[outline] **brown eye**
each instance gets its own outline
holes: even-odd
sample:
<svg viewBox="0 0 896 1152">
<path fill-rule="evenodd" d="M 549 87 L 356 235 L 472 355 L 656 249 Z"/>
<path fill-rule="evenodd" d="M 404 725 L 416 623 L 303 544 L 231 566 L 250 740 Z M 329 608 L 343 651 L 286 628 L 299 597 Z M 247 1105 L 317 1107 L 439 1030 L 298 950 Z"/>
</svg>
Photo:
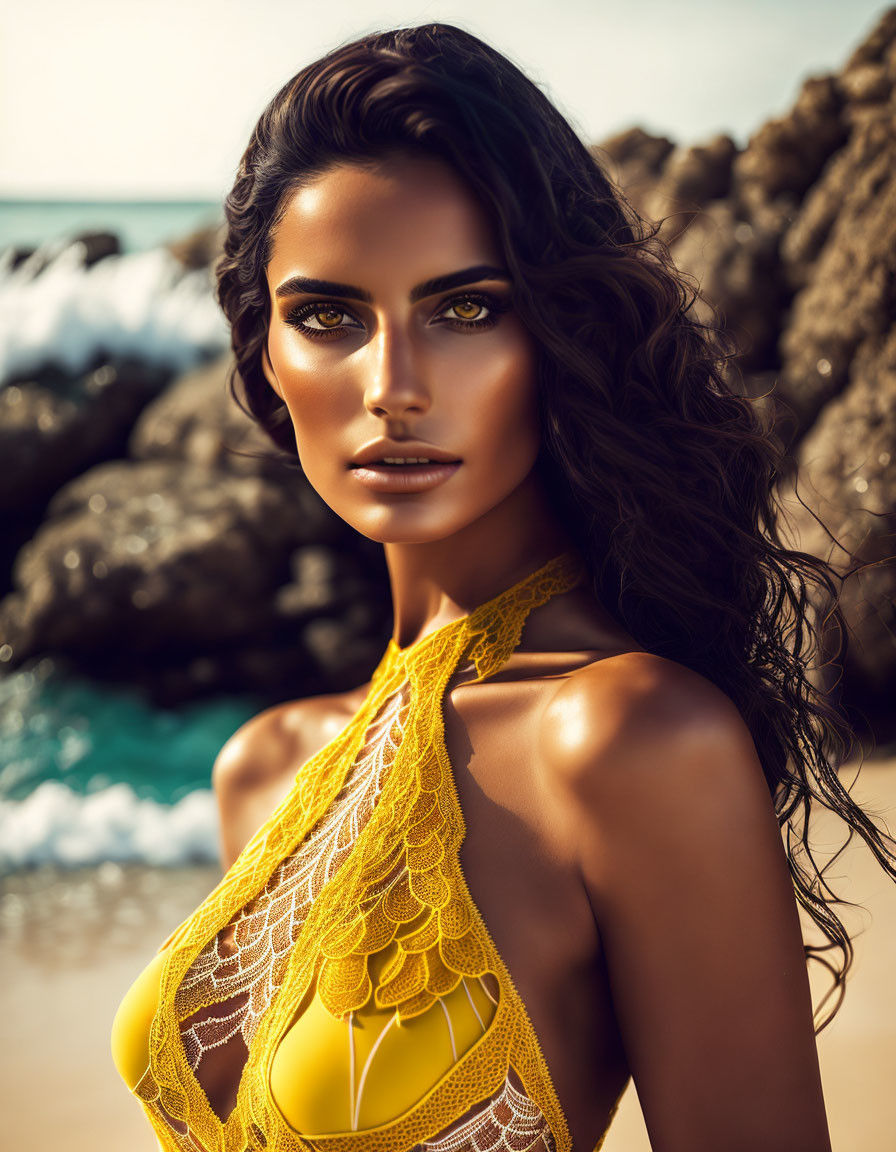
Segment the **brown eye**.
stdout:
<svg viewBox="0 0 896 1152">
<path fill-rule="evenodd" d="M 325 311 L 319 311 L 312 314 L 312 318 L 317 321 L 320 326 L 327 329 L 333 328 L 339 326 L 345 314 L 335 309 L 329 309 Z"/>
<path fill-rule="evenodd" d="M 286 317 L 286 322 L 308 337 L 320 339 L 341 338 L 352 329 L 360 329 L 364 326 L 347 311 L 322 302 L 312 302 L 290 312 Z"/>
<path fill-rule="evenodd" d="M 484 305 L 477 301 L 466 299 L 451 305 L 452 309 L 459 319 L 470 321 L 475 320 L 480 318 L 480 313 L 484 310 Z"/>
<path fill-rule="evenodd" d="M 470 333 L 494 327 L 499 321 L 501 314 L 509 310 L 510 304 L 490 294 L 478 293 L 456 297 L 446 305 L 439 315 L 440 321 L 456 331 Z"/>
</svg>

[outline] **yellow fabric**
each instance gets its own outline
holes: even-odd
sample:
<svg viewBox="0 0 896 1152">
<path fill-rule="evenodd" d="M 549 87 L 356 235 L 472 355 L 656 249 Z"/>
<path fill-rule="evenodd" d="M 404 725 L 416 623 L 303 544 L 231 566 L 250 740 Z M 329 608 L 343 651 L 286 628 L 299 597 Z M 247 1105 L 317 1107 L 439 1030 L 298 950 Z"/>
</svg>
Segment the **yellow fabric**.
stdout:
<svg viewBox="0 0 896 1152">
<path fill-rule="evenodd" d="M 442 702 L 447 684 L 458 668 L 470 664 L 478 681 L 496 673 L 517 645 L 528 611 L 582 580 L 581 561 L 564 553 L 465 617 L 438 629 L 405 650 L 391 641 L 374 675 L 367 698 L 345 729 L 302 768 L 292 789 L 202 905 L 182 924 L 124 998 L 113 1027 L 113 1054 L 122 1076 L 143 1103 L 164 1150 L 293 1152 L 312 1148 L 346 1152 L 400 1152 L 433 1139 L 427 1149 L 460 1148 L 461 1144 L 434 1140 L 478 1102 L 498 1093 L 495 1118 L 517 1109 L 545 1138 L 533 1147 L 570 1152 L 570 1133 L 528 1014 L 466 885 L 457 855 L 466 830 L 444 742 Z M 248 1047 L 233 1111 L 224 1119 L 215 1114 L 191 1064 L 220 1042 L 213 1031 L 186 1036 L 196 1012 L 225 1002 L 212 971 L 256 962 L 248 945 L 230 959 L 223 940 L 233 930 L 237 941 L 264 908 L 274 927 L 256 939 L 266 943 L 267 983 L 255 979 L 251 997 L 259 1001 L 240 1018 Z M 340 806 L 355 820 L 350 793 L 371 777 L 362 755 L 373 746 L 382 785 L 352 841 L 314 862 L 313 883 L 305 881 L 307 847 Z M 277 911 L 280 892 L 290 896 L 292 921 Z M 312 894 L 297 920 L 299 882 Z M 506 1083 L 511 1074 L 525 1087 L 522 1096 Z M 282 924 L 298 924 L 284 945 Z M 245 996 L 221 1009 L 222 1018 Z M 369 744 L 378 723 L 378 744 Z"/>
</svg>

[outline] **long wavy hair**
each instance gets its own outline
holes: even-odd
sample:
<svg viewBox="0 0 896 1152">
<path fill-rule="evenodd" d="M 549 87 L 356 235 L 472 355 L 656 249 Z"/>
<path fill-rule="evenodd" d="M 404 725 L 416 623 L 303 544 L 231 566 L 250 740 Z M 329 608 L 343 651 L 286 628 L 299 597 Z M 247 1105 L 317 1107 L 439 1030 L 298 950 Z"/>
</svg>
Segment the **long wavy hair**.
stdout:
<svg viewBox="0 0 896 1152">
<path fill-rule="evenodd" d="M 806 957 L 822 962 L 834 979 L 815 1016 L 817 1033 L 834 1018 L 843 998 L 854 947 L 835 907 L 847 903 L 830 889 L 808 843 L 808 816 L 815 801 L 837 813 L 895 878 L 891 840 L 852 799 L 837 773 L 855 745 L 851 726 L 838 705 L 816 685 L 811 666 L 824 655 L 831 627 L 846 635 L 834 570 L 818 558 L 782 545 L 775 488 L 787 460 L 763 405 L 737 392 L 730 372 L 731 345 L 720 331 L 695 317 L 696 287 L 675 268 L 655 226 L 642 220 L 545 94 L 504 56 L 470 33 L 444 23 L 371 34 L 334 50 L 297 74 L 271 100 L 253 131 L 225 205 L 227 236 L 217 271 L 218 298 L 231 327 L 235 366 L 230 390 L 279 448 L 295 456 L 295 440 L 288 412 L 261 372 L 270 316 L 266 272 L 274 232 L 294 191 L 338 162 L 375 162 L 392 151 L 440 157 L 462 176 L 490 218 L 511 275 L 514 308 L 537 342 L 542 449 L 537 466 L 557 512 L 588 564 L 596 597 L 645 649 L 692 668 L 720 687 L 736 704 L 751 732 L 782 830 L 796 897 L 820 930 L 825 942 L 805 945 Z M 821 1008 L 837 992 L 832 1010 L 822 1019 Z"/>
</svg>

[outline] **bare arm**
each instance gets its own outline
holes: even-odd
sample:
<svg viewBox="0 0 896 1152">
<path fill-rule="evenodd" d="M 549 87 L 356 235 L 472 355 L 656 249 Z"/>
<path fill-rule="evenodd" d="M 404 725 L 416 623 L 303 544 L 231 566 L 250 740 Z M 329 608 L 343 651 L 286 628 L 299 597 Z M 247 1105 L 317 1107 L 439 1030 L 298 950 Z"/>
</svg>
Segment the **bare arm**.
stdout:
<svg viewBox="0 0 896 1152">
<path fill-rule="evenodd" d="M 811 1001 L 797 908 L 780 833 L 753 741 L 737 709 L 721 691 L 684 667 L 644 652 L 606 660 L 571 679 L 556 697 L 545 723 L 545 748 L 557 770 L 559 789 L 604 947 L 616 1013 L 653 1149 L 667 1152 L 831 1152 L 811 1012 Z"/>
<path fill-rule="evenodd" d="M 223 870 L 229 869 L 247 843 L 290 790 L 301 767 L 342 729 L 359 706 L 369 688 L 367 684 L 349 692 L 325 695 L 287 702 L 268 708 L 245 723 L 224 744 L 214 763 L 212 777 L 219 812 L 221 859 Z"/>
<path fill-rule="evenodd" d="M 291 785 L 296 769 L 296 739 L 288 710 L 297 706 L 293 704 L 270 707 L 244 723 L 224 744 L 214 762 L 212 780 L 219 812 L 219 837 L 222 868 L 227 871 L 256 831 L 267 818 Z"/>
</svg>

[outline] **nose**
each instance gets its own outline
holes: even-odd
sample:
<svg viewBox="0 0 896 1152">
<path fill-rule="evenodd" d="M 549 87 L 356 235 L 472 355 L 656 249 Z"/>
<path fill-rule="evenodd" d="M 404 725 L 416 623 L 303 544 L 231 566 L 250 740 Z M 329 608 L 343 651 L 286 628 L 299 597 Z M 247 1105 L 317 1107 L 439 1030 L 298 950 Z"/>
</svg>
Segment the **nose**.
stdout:
<svg viewBox="0 0 896 1152">
<path fill-rule="evenodd" d="M 364 394 L 365 407 L 374 415 L 383 418 L 396 418 L 415 413 L 422 414 L 429 408 L 431 400 L 428 388 L 424 383 L 410 337 L 396 326 L 383 323 L 368 347 L 370 360 L 367 366 L 368 378 Z"/>
</svg>

